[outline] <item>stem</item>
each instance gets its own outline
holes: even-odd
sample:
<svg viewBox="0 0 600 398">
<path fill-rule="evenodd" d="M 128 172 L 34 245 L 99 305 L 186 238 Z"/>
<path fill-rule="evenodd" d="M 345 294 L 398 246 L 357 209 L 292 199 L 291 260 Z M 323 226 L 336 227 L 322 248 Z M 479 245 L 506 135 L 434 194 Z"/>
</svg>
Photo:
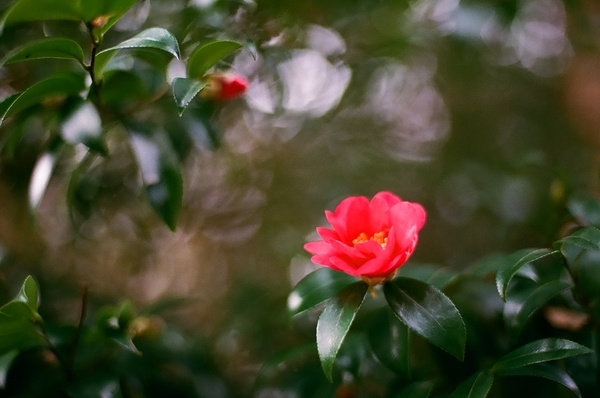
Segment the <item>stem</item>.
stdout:
<svg viewBox="0 0 600 398">
<path fill-rule="evenodd" d="M 87 66 L 87 70 L 90 76 L 92 88 L 89 93 L 99 98 L 99 84 L 95 72 L 96 56 L 98 51 L 99 41 L 96 37 L 93 32 L 93 27 L 88 23 L 87 27 L 90 37 L 91 42 L 90 61 L 89 65 Z"/>
<path fill-rule="evenodd" d="M 88 298 L 88 285 L 85 281 L 82 288 L 81 299 L 81 304 L 78 322 L 76 330 L 71 343 L 71 347 L 69 355 L 68 370 L 67 376 L 68 375 L 70 379 L 73 375 L 76 353 L 80 338 L 84 320 L 86 315 Z"/>
</svg>

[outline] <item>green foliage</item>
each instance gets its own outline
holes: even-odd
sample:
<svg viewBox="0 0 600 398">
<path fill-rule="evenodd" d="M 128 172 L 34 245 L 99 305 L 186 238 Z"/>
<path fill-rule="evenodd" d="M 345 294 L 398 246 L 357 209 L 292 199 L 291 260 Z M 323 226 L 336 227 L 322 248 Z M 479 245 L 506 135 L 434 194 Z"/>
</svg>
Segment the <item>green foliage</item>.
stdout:
<svg viewBox="0 0 600 398">
<path fill-rule="evenodd" d="M 506 299 L 506 294 L 509 283 L 518 271 L 529 263 L 536 261 L 546 256 L 554 254 L 555 252 L 548 249 L 523 249 L 514 253 L 505 259 L 503 264 L 500 267 L 496 276 L 496 284 L 498 292 L 502 299 Z"/>
<path fill-rule="evenodd" d="M 3 362 L 8 365 L 14 355 L 14 352 L 34 347 L 38 347 L 46 345 L 46 340 L 40 329 L 40 323 L 43 321 L 38 313 L 38 288 L 36 283 L 30 275 L 25 280 L 17 296 L 12 300 L 0 308 L 0 344 L 0 356 L 8 355 Z"/>
<path fill-rule="evenodd" d="M 568 373 L 567 373 L 562 369 L 558 367 L 543 363 L 540 363 L 522 367 L 499 370 L 497 373 L 504 376 L 531 376 L 544 378 L 553 381 L 566 387 L 578 397 L 581 397 L 581 393 L 577 385 Z"/>
<path fill-rule="evenodd" d="M 327 303 L 321 315 L 317 324 L 317 347 L 322 366 L 326 376 L 331 380 L 332 378 L 332 370 L 339 350 L 365 297 L 368 287 L 367 283 L 361 282 L 357 282 L 350 285 L 341 291 Z"/>
<path fill-rule="evenodd" d="M 287 328 L 278 316 L 287 314 L 282 293 L 276 310 L 259 319 L 248 315 L 254 335 L 244 335 L 244 320 L 235 319 L 208 349 L 165 323 L 162 314 L 173 315 L 192 301 L 189 297 L 165 298 L 139 311 L 129 298 L 116 305 L 106 305 L 107 298 L 84 293 L 75 301 L 57 281 L 40 308 L 38 285 L 32 277 L 26 277 L 17 296 L 0 307 L 0 396 L 95 397 L 243 397 L 227 384 L 254 386 L 252 396 L 415 398 L 533 396 L 538 380 L 561 389 L 549 398 L 573 395 L 586 398 L 599 396 L 600 280 L 600 202 L 590 195 L 567 196 L 572 188 L 560 171 L 550 191 L 545 180 L 534 186 L 545 196 L 512 199 L 518 188 L 496 203 L 500 185 L 529 179 L 522 171 L 532 166 L 550 169 L 555 165 L 518 154 L 520 148 L 510 146 L 503 158 L 511 170 L 504 175 L 476 164 L 450 170 L 465 180 L 466 195 L 447 201 L 446 174 L 434 171 L 435 203 L 477 250 L 456 244 L 451 232 L 424 238 L 425 252 L 443 235 L 456 268 L 414 262 L 403 266 L 395 278 L 374 286 L 324 267 L 303 278 L 288 295 L 287 310 L 292 326 Z M 336 40 L 320 41 L 318 27 L 278 26 L 277 16 L 263 13 L 264 2 L 173 2 L 171 20 L 155 15 L 145 21 L 135 13 L 150 2 L 131 0 L 16 0 L 2 9 L 0 32 L 9 35 L 0 64 L 5 81 L 0 91 L 0 154 L 15 163 L 18 173 L 8 191 L 17 195 L 22 184 L 23 208 L 35 221 L 53 178 L 64 180 L 64 198 L 73 224 L 105 209 L 97 198 L 98 190 L 112 193 L 114 186 L 125 186 L 129 196 L 140 192 L 165 227 L 175 231 L 184 208 L 184 163 L 193 143 L 219 148 L 221 134 L 216 119 L 222 106 L 204 99 L 209 74 L 226 68 L 234 53 L 246 48 L 257 58 L 247 40 L 213 39 L 229 33 L 241 35 L 251 26 L 264 54 L 257 68 L 258 83 L 272 91 L 273 111 L 244 115 L 245 129 L 272 122 L 278 128 L 314 128 L 296 114 L 284 114 L 285 102 L 294 102 L 293 86 L 309 87 L 311 82 L 286 81 L 283 61 L 307 39 L 306 52 L 336 68 L 350 59 L 355 98 L 369 98 L 377 113 L 376 123 L 355 123 L 367 107 L 364 102 L 329 115 L 337 141 L 357 141 L 334 121 L 342 114 L 348 124 L 367 128 L 369 141 L 384 143 L 372 153 L 399 152 L 380 131 L 383 124 L 403 127 L 385 113 L 377 95 L 393 86 L 380 72 L 384 69 L 403 69 L 390 81 L 419 80 L 436 104 L 429 116 L 444 126 L 449 119 L 465 130 L 482 128 L 463 119 L 470 113 L 479 113 L 477 93 L 454 92 L 457 86 L 475 86 L 482 80 L 481 92 L 494 92 L 495 101 L 504 94 L 481 78 L 484 72 L 503 76 L 498 65 L 486 72 L 470 59 L 471 32 L 445 32 L 439 51 L 423 57 L 437 69 L 410 77 L 424 65 L 395 57 L 402 52 L 429 45 L 434 29 L 418 33 L 416 16 L 404 15 L 409 3 L 349 5 L 337 0 L 309 4 L 310 24 L 316 15 L 327 24 L 327 9 L 343 18 L 342 33 L 357 29 L 349 59 L 328 46 Z M 405 187 L 407 181 L 380 175 L 391 164 L 363 158 L 330 148 L 330 137 L 314 134 L 309 142 L 291 140 L 293 148 L 328 142 L 324 159 L 337 161 L 345 167 L 344 177 L 320 186 L 316 178 L 307 193 L 324 203 L 342 192 L 362 190 L 361 179 Z M 488 3 L 458 1 L 451 13 L 472 22 L 479 18 L 510 35 L 531 11 L 518 1 Z M 487 255 L 466 268 L 459 262 L 489 249 L 469 225 L 468 218 L 500 223 L 501 247 L 549 246 Z M 4 293 L 31 262 L 18 260 L 14 269 L 3 267 L 0 289 Z M 451 145 L 487 156 L 481 141 L 500 142 L 492 139 L 469 136 Z M 301 189 L 282 177 L 277 169 L 268 179 L 248 172 L 251 186 L 282 181 L 293 187 L 295 202 Z M 467 84 L 448 85 L 440 98 L 426 74 L 446 83 L 458 69 Z M 262 156 L 243 159 L 270 169 L 280 163 L 295 168 L 283 157 Z M 63 240 L 83 245 L 96 233 L 92 224 Z M 317 104 L 337 87 L 327 75 L 321 97 L 304 98 L 307 106 Z M 110 164 L 117 151 L 130 157 L 131 174 Z M 227 182 L 247 177 L 236 164 L 220 171 Z M 492 41 L 474 47 L 515 51 L 514 44 Z M 274 216 L 267 213 L 260 228 L 275 236 Z M 242 3 L 261 9 L 249 23 L 248 9 L 229 15 Z M 65 255 L 65 268 L 82 269 L 80 259 Z M 257 132 L 249 145 L 263 146 L 268 140 Z M 154 231 L 144 242 L 144 255 L 153 250 Z M 308 226 L 289 226 L 290 236 L 302 235 Z M 279 254 L 300 243 L 259 245 L 277 247 Z M 379 69 L 370 76 L 362 63 L 365 58 Z M 544 125 L 544 141 L 554 141 L 551 126 Z M 515 387 L 515 376 L 537 381 Z M 251 372 L 271 353 L 254 381 Z M 459 65 L 448 65 L 446 53 L 461 59 Z M 197 236 L 194 226 L 186 225 L 185 236 Z M 529 202 L 538 204 L 542 211 L 525 211 Z M 171 66 L 180 66 L 182 76 L 173 78 Z M 234 157 L 227 148 L 213 158 Z M 353 169 L 362 171 L 359 179 L 345 175 Z M 499 112 L 496 119 L 512 119 L 516 115 Z M 259 292 L 243 308 L 257 306 Z M 374 36 L 385 46 L 371 48 Z M 197 259 L 200 266 L 206 260 L 204 251 Z M 225 205 L 218 215 L 231 216 Z M 245 222 L 242 214 L 231 223 Z M 564 237 L 567 226 L 576 230 Z M 276 137 L 278 147 L 287 141 Z M 505 107 L 522 110 L 520 104 Z"/>
<path fill-rule="evenodd" d="M 346 274 L 332 270 L 328 268 L 323 268 L 311 273 L 301 280 L 294 288 L 288 297 L 288 310 L 291 315 L 296 315 L 326 301 L 330 298 L 335 295 L 343 288 L 356 281 L 356 279 Z"/>
<path fill-rule="evenodd" d="M 84 56 L 83 51 L 77 42 L 73 40 L 65 38 L 47 38 L 32 42 L 12 51 L 0 60 L 0 67 L 14 63 L 24 61 L 40 59 L 64 59 L 77 60 L 82 66 Z"/>
<path fill-rule="evenodd" d="M 150 28 L 141 32 L 133 37 L 105 50 L 98 52 L 94 64 L 94 71 L 96 76 L 101 76 L 103 71 L 118 52 L 123 49 L 142 49 L 152 51 L 160 51 L 165 52 L 178 59 L 180 56 L 178 41 L 170 32 L 162 28 Z"/>
<path fill-rule="evenodd" d="M 182 115 L 185 110 L 190 103 L 196 96 L 206 85 L 206 83 L 187 78 L 175 78 L 172 83 L 173 96 L 177 105 L 180 115 Z"/>
<path fill-rule="evenodd" d="M 215 40 L 198 46 L 189 56 L 187 64 L 187 69 L 188 77 L 195 79 L 201 79 L 209 70 L 212 67 L 224 58 L 243 47 L 242 44 L 234 41 L 224 40 Z"/>
<path fill-rule="evenodd" d="M 496 371 L 517 368 L 543 362 L 561 359 L 576 355 L 592 353 L 592 350 L 574 342 L 562 339 L 549 338 L 532 342 L 506 355 L 498 360 L 492 369 Z"/>
<path fill-rule="evenodd" d="M 19 0 L 5 11 L 2 18 L 2 26 L 11 26 L 18 23 L 51 20 L 65 20 L 80 21 L 85 24 L 92 49 L 87 64 L 80 44 L 71 38 L 49 37 L 27 43 L 12 51 L 0 60 L 0 67 L 27 60 L 67 59 L 78 61 L 82 73 L 55 74 L 32 85 L 20 93 L 10 96 L 0 103 L 0 125 L 8 118 L 34 105 L 47 103 L 58 104 L 62 117 L 49 123 L 48 129 L 59 131 L 65 143 L 71 146 L 82 144 L 103 156 L 109 155 L 106 143 L 106 127 L 120 124 L 130 132 L 131 146 L 138 162 L 148 201 L 169 228 L 175 230 L 182 204 L 183 184 L 179 165 L 180 159 L 176 156 L 170 139 L 151 121 L 141 130 L 137 127 L 139 118 L 137 110 L 143 111 L 161 98 L 165 90 L 142 78 L 137 67 L 124 67 L 118 53 L 128 49 L 136 60 L 144 61 L 164 74 L 167 61 L 181 58 L 178 40 L 170 31 L 159 27 L 148 28 L 130 38 L 108 48 L 102 48 L 103 36 L 134 4 L 134 0 L 121 1 L 109 0 L 90 2 L 75 0 Z M 206 84 L 203 79 L 206 72 L 224 58 L 243 47 L 240 43 L 229 40 L 214 40 L 197 48 L 186 62 L 192 78 L 175 78 L 172 85 L 173 94 L 180 116 Z M 35 212 L 41 201 L 59 154 L 56 142 L 50 139 L 48 149 L 35 167 L 30 190 L 30 206 Z M 77 205 L 74 195 L 87 167 L 74 167 L 66 199 L 69 206 Z M 18 145 L 22 131 L 15 129 L 3 136 L 0 145 L 1 151 L 10 143 L 11 148 Z M 214 114 L 214 110 L 201 118 L 214 141 L 218 140 L 210 121 Z M 91 84 L 87 85 L 84 73 L 91 79 Z M 166 85 L 163 76 L 159 86 Z M 82 215 L 90 212 L 82 209 Z"/>
<path fill-rule="evenodd" d="M 430 285 L 413 279 L 399 277 L 384 285 L 384 293 L 387 301 L 395 315 L 411 329 L 435 345 L 461 360 L 463 359 L 466 339 L 466 329 L 460 314 L 452 302 L 442 292 Z"/>
<path fill-rule="evenodd" d="M 494 379 L 494 375 L 488 371 L 483 371 L 475 374 L 461 384 L 450 396 L 450 398 L 485 398 L 492 386 Z"/>
</svg>

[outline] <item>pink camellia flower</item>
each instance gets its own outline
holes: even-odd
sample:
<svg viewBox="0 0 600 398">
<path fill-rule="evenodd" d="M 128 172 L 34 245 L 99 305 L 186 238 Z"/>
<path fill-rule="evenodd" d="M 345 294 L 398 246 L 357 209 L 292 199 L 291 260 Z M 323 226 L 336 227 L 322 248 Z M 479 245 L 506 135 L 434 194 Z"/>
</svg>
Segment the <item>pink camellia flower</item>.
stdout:
<svg viewBox="0 0 600 398">
<path fill-rule="evenodd" d="M 396 270 L 406 262 L 415 249 L 418 239 L 418 233 L 425 223 L 427 213 L 420 204 L 401 200 L 398 196 L 386 191 L 377 193 L 370 201 L 365 196 L 355 196 L 344 199 L 336 208 L 334 212 L 326 211 L 325 215 L 332 228 L 318 227 L 317 232 L 323 241 L 305 243 L 304 248 L 313 255 L 311 261 L 361 278 L 372 286 L 390 279 L 395 275 Z"/>
<path fill-rule="evenodd" d="M 207 85 L 201 92 L 202 97 L 206 99 L 224 102 L 240 97 L 246 92 L 248 85 L 247 79 L 243 76 L 233 72 L 226 72 L 224 73 L 218 73 L 210 74 L 206 76 Z"/>
</svg>

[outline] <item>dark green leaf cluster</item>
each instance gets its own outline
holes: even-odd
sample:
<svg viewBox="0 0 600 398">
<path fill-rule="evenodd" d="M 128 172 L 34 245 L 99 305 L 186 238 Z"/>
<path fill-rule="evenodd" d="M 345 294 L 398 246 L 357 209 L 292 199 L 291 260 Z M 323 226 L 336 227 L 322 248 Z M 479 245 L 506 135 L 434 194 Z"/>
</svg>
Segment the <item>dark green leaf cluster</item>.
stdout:
<svg viewBox="0 0 600 398">
<path fill-rule="evenodd" d="M 161 27 L 151 27 L 110 47 L 103 46 L 104 37 L 120 18 L 136 3 L 132 0 L 123 1 L 17 0 L 1 15 L 0 30 L 9 29 L 17 24 L 59 20 L 80 22 L 87 32 L 90 51 L 86 52 L 79 43 L 87 38 L 47 37 L 26 43 L 10 52 L 0 60 L 0 67 L 8 67 L 28 61 L 48 62 L 54 60 L 65 62 L 76 62 L 77 67 L 53 74 L 12 95 L 0 102 L 0 126 L 12 117 L 14 125 L 23 119 L 46 110 L 55 115 L 46 124 L 49 134 L 44 143 L 47 150 L 40 157 L 33 172 L 30 188 L 30 206 L 34 217 L 60 157 L 67 158 L 72 151 L 62 150 L 82 144 L 87 148 L 87 156 L 71 157 L 72 168 L 67 200 L 71 214 L 79 213 L 85 216 L 89 211 L 78 192 L 87 170 L 98 156 L 110 157 L 108 141 L 120 130 L 128 139 L 140 170 L 148 201 L 170 229 L 175 230 L 182 204 L 183 185 L 178 155 L 172 141 L 161 124 L 162 117 L 148 118 L 164 95 L 171 90 L 180 116 L 206 85 L 205 75 L 222 60 L 244 46 L 240 42 L 229 40 L 214 40 L 186 44 L 191 50 L 187 59 L 182 59 L 179 42 L 173 34 Z M 0 139 L 0 152 L 14 153 L 25 131 L 12 125 L 4 131 Z M 199 110 L 193 114 L 211 135 L 210 141 L 216 140 L 211 120 L 216 110 L 213 104 L 198 101 Z M 187 64 L 187 77 L 174 78 L 172 82 L 166 82 L 167 64 L 175 58 Z M 161 108 L 170 112 L 168 105 Z"/>
<path fill-rule="evenodd" d="M 589 363 L 589 355 L 596 352 L 586 346 L 595 344 L 600 324 L 598 304 L 600 300 L 600 230 L 592 226 L 579 229 L 567 236 L 554 242 L 553 249 L 543 248 L 524 249 L 508 255 L 495 254 L 478 261 L 459 274 L 430 265 L 409 264 L 402 267 L 396 278 L 374 287 L 347 275 L 325 268 L 315 271 L 299 282 L 288 298 L 288 308 L 291 315 L 299 319 L 314 306 L 323 307 L 316 326 L 318 358 L 327 377 L 331 382 L 350 370 L 342 353 L 357 348 L 343 342 L 358 335 L 363 344 L 368 344 L 371 353 L 392 375 L 388 382 L 403 386 L 394 397 L 412 396 L 427 397 L 432 393 L 453 398 L 496 396 L 491 391 L 507 390 L 505 381 L 514 376 L 541 378 L 560 384 L 576 396 L 581 397 L 581 382 L 585 391 L 590 389 L 582 375 L 569 372 L 579 363 Z M 456 362 L 435 350 L 426 358 L 415 357 L 417 351 L 422 356 L 424 340 L 464 363 Z M 440 361 L 439 368 L 454 362 L 458 378 L 451 380 L 445 379 L 453 371 L 433 372 L 429 362 Z M 490 275 L 495 275 L 495 287 L 491 283 Z M 368 298 L 369 289 L 374 297 Z M 586 370 L 593 373 L 593 366 Z"/>
</svg>

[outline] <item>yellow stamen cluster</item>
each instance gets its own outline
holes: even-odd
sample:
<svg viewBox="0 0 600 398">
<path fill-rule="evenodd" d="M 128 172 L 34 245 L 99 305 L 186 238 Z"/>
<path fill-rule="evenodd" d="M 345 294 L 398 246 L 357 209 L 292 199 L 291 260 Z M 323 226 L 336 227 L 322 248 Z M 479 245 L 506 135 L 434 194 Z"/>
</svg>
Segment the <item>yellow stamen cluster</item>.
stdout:
<svg viewBox="0 0 600 398">
<path fill-rule="evenodd" d="M 374 234 L 370 238 L 364 233 L 360 233 L 359 236 L 352 241 L 353 245 L 356 246 L 356 244 L 362 243 L 366 242 L 370 240 L 377 242 L 382 248 L 385 248 L 387 244 L 388 239 L 385 233 L 381 231 Z"/>
</svg>

